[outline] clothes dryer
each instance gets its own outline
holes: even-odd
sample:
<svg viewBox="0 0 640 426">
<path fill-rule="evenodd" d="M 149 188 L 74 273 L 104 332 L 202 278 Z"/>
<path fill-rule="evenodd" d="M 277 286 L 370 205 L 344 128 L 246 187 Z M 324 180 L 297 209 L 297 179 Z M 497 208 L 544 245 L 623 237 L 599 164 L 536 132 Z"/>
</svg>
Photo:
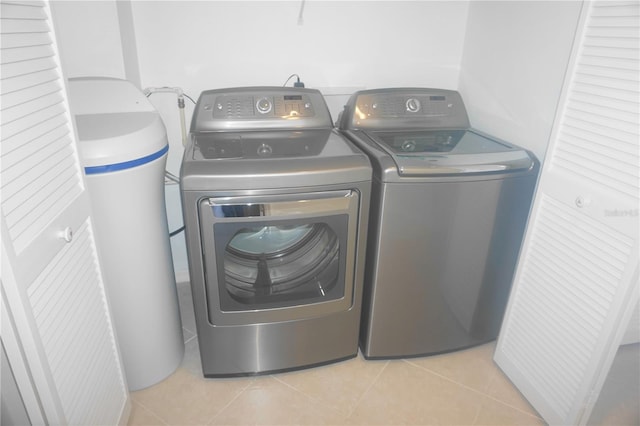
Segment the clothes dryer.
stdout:
<svg viewBox="0 0 640 426">
<path fill-rule="evenodd" d="M 502 320 L 540 164 L 533 155 L 523 149 L 470 128 L 466 111 L 460 95 L 454 91 L 432 89 L 409 88 L 371 90 L 354 93 L 339 118 L 339 129 L 369 155 L 374 169 L 360 346 L 365 358 L 387 358 L 416 356 L 446 352 L 479 344 L 496 338 Z"/>
<path fill-rule="evenodd" d="M 325 101 L 317 90 L 276 87 L 255 87 L 204 91 L 198 100 L 191 125 L 190 141 L 184 155 L 181 171 L 181 191 L 186 230 L 191 283 L 203 372 L 208 377 L 262 374 L 319 365 L 357 356 L 366 236 L 372 170 L 367 156 L 334 129 Z"/>
</svg>

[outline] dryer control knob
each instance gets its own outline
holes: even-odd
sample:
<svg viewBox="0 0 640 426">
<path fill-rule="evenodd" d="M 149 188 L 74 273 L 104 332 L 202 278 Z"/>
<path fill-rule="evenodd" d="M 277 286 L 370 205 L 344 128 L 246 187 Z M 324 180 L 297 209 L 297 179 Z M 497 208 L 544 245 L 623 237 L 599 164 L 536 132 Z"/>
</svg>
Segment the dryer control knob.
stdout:
<svg viewBox="0 0 640 426">
<path fill-rule="evenodd" d="M 263 143 L 259 146 L 257 150 L 257 154 L 261 157 L 267 157 L 271 155 L 273 150 L 271 146 Z"/>
<path fill-rule="evenodd" d="M 406 111 L 414 113 L 420 111 L 421 106 L 420 101 L 414 98 L 409 98 L 406 102 L 405 107 L 406 105 Z"/>
<path fill-rule="evenodd" d="M 267 98 L 262 97 L 264 98 L 261 98 L 257 101 L 256 106 L 257 110 L 262 114 L 264 114 L 269 113 L 272 109 L 272 102 Z"/>
</svg>

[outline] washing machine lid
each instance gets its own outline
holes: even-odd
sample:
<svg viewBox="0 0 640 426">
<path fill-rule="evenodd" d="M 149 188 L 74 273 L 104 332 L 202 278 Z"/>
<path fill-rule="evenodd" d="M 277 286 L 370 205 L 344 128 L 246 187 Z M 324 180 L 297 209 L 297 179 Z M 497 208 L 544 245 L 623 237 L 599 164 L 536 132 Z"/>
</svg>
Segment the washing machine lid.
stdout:
<svg viewBox="0 0 640 426">
<path fill-rule="evenodd" d="M 418 176 L 464 174 L 471 173 L 504 172 L 531 169 L 535 163 L 526 151 L 506 142 L 500 141 L 470 129 L 430 129 L 428 130 L 375 131 L 367 131 L 368 136 L 391 156 L 397 167 L 398 174 L 402 176 Z"/>
</svg>

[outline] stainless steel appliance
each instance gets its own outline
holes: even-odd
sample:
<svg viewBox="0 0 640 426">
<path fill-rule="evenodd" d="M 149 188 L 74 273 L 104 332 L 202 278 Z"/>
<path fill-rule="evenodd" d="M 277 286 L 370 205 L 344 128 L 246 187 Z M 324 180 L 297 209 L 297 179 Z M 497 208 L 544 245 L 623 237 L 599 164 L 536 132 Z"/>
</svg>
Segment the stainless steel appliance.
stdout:
<svg viewBox="0 0 640 426">
<path fill-rule="evenodd" d="M 317 90 L 290 88 L 254 87 L 205 91 L 200 95 L 191 124 L 190 140 L 184 155 L 181 171 L 181 190 L 186 229 L 191 283 L 203 372 L 206 377 L 248 375 L 302 368 L 354 357 L 357 353 L 364 266 L 365 244 L 372 170 L 367 156 L 334 129 L 324 100 Z"/>
<path fill-rule="evenodd" d="M 339 128 L 370 156 L 374 170 L 360 346 L 366 358 L 385 358 L 415 356 L 452 351 L 492 340 L 497 336 L 503 315 L 536 181 L 539 165 L 532 153 L 471 129 L 462 99 L 456 91 L 408 88 L 361 91 L 351 97 L 339 120 Z"/>
</svg>

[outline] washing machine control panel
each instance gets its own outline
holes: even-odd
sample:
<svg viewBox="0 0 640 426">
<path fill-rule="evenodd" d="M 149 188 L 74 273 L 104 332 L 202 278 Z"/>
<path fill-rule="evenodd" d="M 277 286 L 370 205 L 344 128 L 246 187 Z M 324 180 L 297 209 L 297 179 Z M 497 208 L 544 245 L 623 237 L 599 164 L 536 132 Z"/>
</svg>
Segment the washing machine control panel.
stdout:
<svg viewBox="0 0 640 426">
<path fill-rule="evenodd" d="M 401 116 L 409 116 L 411 115 L 423 117 L 427 116 L 447 116 L 452 113 L 455 102 L 444 95 L 414 94 L 405 95 L 377 94 L 359 96 L 357 107 L 360 113 L 370 117 L 387 118 L 395 118 Z"/>
<path fill-rule="evenodd" d="M 463 102 L 458 92 L 440 89 L 421 89 L 385 89 L 369 90 L 358 92 L 352 96 L 347 105 L 339 123 L 341 128 L 389 128 L 422 127 L 431 125 L 435 127 L 468 127 L 469 123 Z"/>
<path fill-rule="evenodd" d="M 202 131 L 220 129 L 246 129 L 271 127 L 278 128 L 292 127 L 302 128 L 331 126 L 331 121 L 326 104 L 320 92 L 311 89 L 287 88 L 264 88 L 246 88 L 213 90 L 202 93 L 198 102 L 192 123 L 191 131 Z"/>
</svg>

